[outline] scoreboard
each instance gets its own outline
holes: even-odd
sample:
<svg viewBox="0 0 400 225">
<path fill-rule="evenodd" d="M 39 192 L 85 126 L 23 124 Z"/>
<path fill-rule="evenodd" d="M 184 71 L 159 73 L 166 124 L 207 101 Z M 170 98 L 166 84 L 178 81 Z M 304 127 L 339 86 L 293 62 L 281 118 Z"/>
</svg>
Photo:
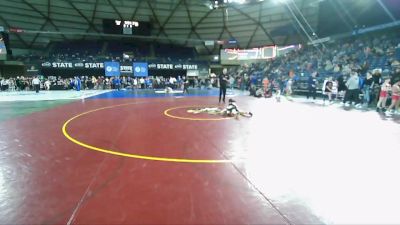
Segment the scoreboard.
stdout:
<svg viewBox="0 0 400 225">
<path fill-rule="evenodd" d="M 275 46 L 267 46 L 267 47 L 248 49 L 222 49 L 220 53 L 220 57 L 222 65 L 223 64 L 240 64 L 240 61 L 253 60 L 264 60 L 272 58 L 275 58 L 277 54 L 277 47 Z"/>
<path fill-rule="evenodd" d="M 150 36 L 151 34 L 151 27 L 149 22 L 135 21 L 120 20 L 108 19 L 103 19 L 103 32 L 107 34 L 116 34 L 131 35 Z"/>
</svg>

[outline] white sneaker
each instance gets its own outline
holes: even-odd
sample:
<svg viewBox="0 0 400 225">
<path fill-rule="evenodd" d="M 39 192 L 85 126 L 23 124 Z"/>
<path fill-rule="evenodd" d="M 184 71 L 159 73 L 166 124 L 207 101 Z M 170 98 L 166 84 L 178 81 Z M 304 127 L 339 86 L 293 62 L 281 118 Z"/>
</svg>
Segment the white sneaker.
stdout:
<svg viewBox="0 0 400 225">
<path fill-rule="evenodd" d="M 361 104 L 357 104 L 356 107 L 357 108 L 362 108 L 362 105 Z"/>
<path fill-rule="evenodd" d="M 391 116 L 392 114 L 392 112 L 388 111 L 386 111 L 385 114 L 387 116 Z"/>
</svg>

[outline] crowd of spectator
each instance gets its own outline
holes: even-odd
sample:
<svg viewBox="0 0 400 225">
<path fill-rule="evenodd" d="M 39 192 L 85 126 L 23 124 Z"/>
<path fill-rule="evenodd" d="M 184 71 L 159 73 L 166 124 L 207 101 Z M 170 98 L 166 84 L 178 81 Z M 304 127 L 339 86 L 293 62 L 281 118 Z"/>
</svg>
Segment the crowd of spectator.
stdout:
<svg viewBox="0 0 400 225">
<path fill-rule="evenodd" d="M 278 91 L 282 94 L 288 95 L 297 94 L 304 94 L 315 99 L 319 95 L 332 101 L 338 98 L 344 104 L 350 101 L 354 101 L 359 108 L 361 102 L 366 106 L 376 106 L 384 80 L 389 79 L 392 87 L 400 77 L 400 39 L 397 33 L 378 36 L 357 38 L 353 40 L 342 40 L 317 47 L 311 46 L 290 52 L 283 56 L 264 62 L 243 65 L 238 68 L 233 68 L 228 72 L 231 76 L 231 85 L 237 88 L 247 90 L 254 96 L 271 96 L 271 91 Z M 354 81 L 358 82 L 356 86 Z M 352 75 L 356 75 L 357 79 Z"/>
<path fill-rule="evenodd" d="M 0 90 L 3 91 L 26 91 L 33 90 L 32 82 L 33 78 L 34 77 L 26 77 L 20 76 L 22 77 L 10 78 L 6 78 L 0 77 Z"/>
<path fill-rule="evenodd" d="M 194 88 L 209 88 L 216 85 L 216 82 L 212 79 L 200 79 L 196 77 L 188 78 L 179 76 L 177 77 L 164 77 L 160 76 L 152 77 L 136 77 L 124 76 L 116 77 L 94 76 L 76 76 L 72 78 L 66 78 L 51 76 L 47 77 L 38 77 L 40 81 L 40 90 L 96 90 L 119 89 L 163 89 L 167 87 L 174 89 L 182 89 L 185 82 L 190 86 Z M 0 77 L 0 91 L 34 91 L 34 86 L 32 82 L 35 77 L 27 77 L 19 76 L 15 78 L 4 78 Z"/>
</svg>

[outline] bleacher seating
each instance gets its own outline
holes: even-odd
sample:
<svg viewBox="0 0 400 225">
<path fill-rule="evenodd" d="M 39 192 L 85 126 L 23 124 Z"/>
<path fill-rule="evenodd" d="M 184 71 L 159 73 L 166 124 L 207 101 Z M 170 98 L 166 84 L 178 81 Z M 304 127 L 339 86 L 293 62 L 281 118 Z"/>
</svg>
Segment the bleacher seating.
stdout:
<svg viewBox="0 0 400 225">
<path fill-rule="evenodd" d="M 336 78 L 341 75 L 347 75 L 352 70 L 356 70 L 363 76 L 369 71 L 376 69 L 381 69 L 383 73 L 390 74 L 400 62 L 400 40 L 398 33 L 361 37 L 354 37 L 349 39 L 339 40 L 333 43 L 326 44 L 324 47 L 320 46 L 316 47 L 311 46 L 307 46 L 301 50 L 289 52 L 284 56 L 268 61 L 240 67 L 236 70 L 230 72 L 235 76 L 244 77 L 245 73 L 248 77 L 255 76 L 261 71 L 271 80 L 278 79 L 289 80 L 288 75 L 291 70 L 295 75 L 294 79 L 297 88 L 308 88 L 305 84 L 312 73 L 317 72 L 321 84 L 326 77 L 331 77 Z M 261 86 L 261 83 L 256 84 Z"/>
<path fill-rule="evenodd" d="M 174 60 L 184 60 L 193 59 L 195 56 L 195 52 L 194 48 L 184 47 L 178 47 L 173 45 L 167 44 L 156 44 L 155 47 L 155 51 L 156 57 L 163 58 L 168 58 Z"/>
<path fill-rule="evenodd" d="M 78 56 L 97 55 L 101 52 L 103 44 L 104 43 L 100 41 L 88 40 L 83 40 L 81 41 L 76 41 L 58 42 L 52 43 L 55 45 L 53 45 L 51 54 L 65 54 Z"/>
</svg>

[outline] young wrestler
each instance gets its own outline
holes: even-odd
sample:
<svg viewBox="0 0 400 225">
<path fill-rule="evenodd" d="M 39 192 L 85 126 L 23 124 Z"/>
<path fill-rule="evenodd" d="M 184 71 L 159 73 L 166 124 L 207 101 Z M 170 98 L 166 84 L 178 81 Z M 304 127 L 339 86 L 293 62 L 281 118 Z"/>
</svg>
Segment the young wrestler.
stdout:
<svg viewBox="0 0 400 225">
<path fill-rule="evenodd" d="M 384 111 L 385 111 L 386 103 L 388 94 L 388 90 L 389 92 L 391 86 L 390 85 L 390 80 L 388 77 L 384 82 L 381 87 L 381 90 L 379 96 L 379 100 L 377 104 L 377 107 L 376 111 L 378 112 L 382 109 Z"/>
<path fill-rule="evenodd" d="M 239 115 L 246 117 L 252 117 L 253 114 L 250 112 L 241 112 L 238 107 L 235 100 L 231 99 L 229 99 L 229 103 L 227 107 L 223 110 L 223 115 L 226 116 L 230 117 L 234 117 L 238 118 Z"/>
<path fill-rule="evenodd" d="M 203 108 L 197 109 L 187 110 L 188 113 L 198 114 L 199 113 L 206 113 L 215 115 L 219 115 L 223 116 L 239 118 L 239 115 L 246 117 L 252 117 L 253 114 L 250 112 L 241 112 L 238 108 L 237 104 L 236 104 L 235 100 L 231 99 L 229 99 L 229 103 L 227 107 L 225 109 L 215 108 Z"/>
<path fill-rule="evenodd" d="M 392 112 L 391 111 L 394 107 L 394 113 L 398 113 L 397 111 L 399 106 L 398 102 L 400 101 L 400 81 L 398 81 L 394 83 L 392 87 L 392 100 L 391 104 L 388 108 L 386 112 L 387 115 L 391 115 Z"/>
<path fill-rule="evenodd" d="M 333 85 L 332 78 L 333 77 L 328 78 L 325 83 L 323 89 L 324 87 L 324 96 L 323 100 L 325 103 L 325 97 L 328 96 L 329 104 L 331 104 L 332 100 Z"/>
<path fill-rule="evenodd" d="M 221 109 L 217 108 L 202 108 L 198 109 L 195 109 L 187 110 L 188 113 L 197 114 L 202 113 L 206 113 L 216 115 L 221 115 L 222 111 Z"/>
</svg>

